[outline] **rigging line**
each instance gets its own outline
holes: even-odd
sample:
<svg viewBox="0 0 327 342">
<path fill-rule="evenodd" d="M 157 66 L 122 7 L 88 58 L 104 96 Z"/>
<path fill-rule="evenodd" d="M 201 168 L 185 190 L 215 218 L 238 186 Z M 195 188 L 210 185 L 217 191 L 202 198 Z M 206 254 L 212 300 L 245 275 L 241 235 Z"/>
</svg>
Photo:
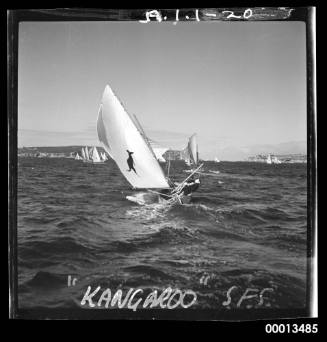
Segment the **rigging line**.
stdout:
<svg viewBox="0 0 327 342">
<path fill-rule="evenodd" d="M 203 162 L 199 167 L 192 172 L 187 178 L 172 191 L 172 193 L 176 193 L 176 192 L 180 191 L 186 181 L 204 165 Z"/>
</svg>

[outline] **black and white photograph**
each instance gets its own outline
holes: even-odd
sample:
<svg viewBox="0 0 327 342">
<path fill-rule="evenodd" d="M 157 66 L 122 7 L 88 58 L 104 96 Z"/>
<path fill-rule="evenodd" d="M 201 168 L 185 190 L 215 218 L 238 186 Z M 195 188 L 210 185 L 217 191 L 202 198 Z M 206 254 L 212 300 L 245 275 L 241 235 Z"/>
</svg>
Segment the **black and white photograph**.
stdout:
<svg viewBox="0 0 327 342">
<path fill-rule="evenodd" d="M 297 8 L 247 8 L 238 9 L 197 9 L 81 10 L 14 10 L 13 17 L 23 11 L 26 16 L 17 23 L 15 90 L 11 89 L 14 102 L 12 118 L 15 122 L 10 133 L 15 149 L 11 157 L 17 170 L 13 174 L 16 194 L 11 209 L 14 217 L 9 228 L 14 251 L 11 257 L 11 278 L 15 285 L 11 287 L 10 296 L 18 316 L 24 318 L 54 318 L 91 318 L 94 313 L 103 319 L 128 318 L 195 320 L 211 320 L 291 317 L 316 315 L 315 259 L 315 182 L 315 123 L 313 103 L 314 91 L 310 82 L 315 77 L 312 65 L 314 8 L 302 8 L 311 23 L 296 19 Z"/>
</svg>

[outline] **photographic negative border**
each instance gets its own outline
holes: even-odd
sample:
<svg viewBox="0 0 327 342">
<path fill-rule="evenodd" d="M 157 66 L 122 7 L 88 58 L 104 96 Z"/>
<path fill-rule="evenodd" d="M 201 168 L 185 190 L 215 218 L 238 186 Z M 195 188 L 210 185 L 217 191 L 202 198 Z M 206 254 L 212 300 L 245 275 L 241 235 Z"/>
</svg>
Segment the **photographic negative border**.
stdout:
<svg viewBox="0 0 327 342">
<path fill-rule="evenodd" d="M 94 9 L 90 8 L 54 9 L 35 9 L 13 10 L 7 11 L 7 25 L 8 29 L 7 46 L 8 63 L 7 68 L 7 87 L 8 149 L 9 153 L 8 168 L 9 172 L 8 185 L 9 207 L 8 224 L 9 292 L 9 318 L 29 318 L 42 319 L 46 318 L 61 319 L 148 319 L 181 320 L 249 320 L 265 319 L 317 317 L 317 209 L 317 133 L 316 88 L 315 19 L 316 7 L 250 7 L 232 8 L 206 8 L 158 9 Z M 184 310 L 143 309 L 135 312 L 127 309 L 112 309 L 108 310 L 90 309 L 43 309 L 39 308 L 27 309 L 19 308 L 18 297 L 17 238 L 17 148 L 18 92 L 18 51 L 19 23 L 26 21 L 138 21 L 145 24 L 150 21 L 173 21 L 176 25 L 178 21 L 302 21 L 306 23 L 307 108 L 307 182 L 308 190 L 307 201 L 308 205 L 307 214 L 307 289 L 306 308 L 287 310 L 282 309 L 230 310 L 225 312 L 213 310 Z"/>
</svg>

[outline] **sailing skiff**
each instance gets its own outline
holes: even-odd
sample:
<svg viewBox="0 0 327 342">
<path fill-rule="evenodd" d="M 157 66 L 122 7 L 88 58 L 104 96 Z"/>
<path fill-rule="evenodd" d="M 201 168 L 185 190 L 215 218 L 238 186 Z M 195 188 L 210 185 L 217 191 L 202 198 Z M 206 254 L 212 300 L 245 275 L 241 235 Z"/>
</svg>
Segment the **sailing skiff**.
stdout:
<svg viewBox="0 0 327 342">
<path fill-rule="evenodd" d="M 126 110 L 111 88 L 107 85 L 103 93 L 102 99 L 98 113 L 97 124 L 97 130 L 98 138 L 105 150 L 117 165 L 122 174 L 130 184 L 134 190 L 146 190 L 153 195 L 156 195 L 159 202 L 165 201 L 171 203 L 178 203 L 182 204 L 190 201 L 191 196 L 183 195 L 182 189 L 186 181 L 191 177 L 194 172 L 187 177 L 183 182 L 176 187 L 171 186 L 172 182 L 165 175 L 162 169 L 147 137 L 143 129 L 135 115 L 130 115 Z M 132 200 L 132 196 L 127 196 L 127 199 Z M 196 169 L 201 169 L 201 165 Z"/>
</svg>

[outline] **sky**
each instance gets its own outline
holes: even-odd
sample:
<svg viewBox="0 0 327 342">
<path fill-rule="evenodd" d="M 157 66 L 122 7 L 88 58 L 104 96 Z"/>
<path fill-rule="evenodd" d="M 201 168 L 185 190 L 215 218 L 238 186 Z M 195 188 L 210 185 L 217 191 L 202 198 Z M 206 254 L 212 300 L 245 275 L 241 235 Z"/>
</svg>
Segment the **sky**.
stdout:
<svg viewBox="0 0 327 342">
<path fill-rule="evenodd" d="M 206 160 L 217 156 L 224 160 L 238 159 L 237 152 L 252 153 L 251 146 L 272 145 L 306 140 L 306 55 L 305 22 L 179 22 L 175 25 L 171 22 L 153 22 L 145 24 L 137 22 L 21 22 L 19 29 L 18 96 L 18 146 L 100 145 L 96 132 L 97 113 L 105 85 L 109 84 L 120 99 L 128 112 L 136 114 L 148 137 L 167 147 L 180 149 L 186 146 L 188 137 L 197 132 L 200 156 Z"/>
</svg>

